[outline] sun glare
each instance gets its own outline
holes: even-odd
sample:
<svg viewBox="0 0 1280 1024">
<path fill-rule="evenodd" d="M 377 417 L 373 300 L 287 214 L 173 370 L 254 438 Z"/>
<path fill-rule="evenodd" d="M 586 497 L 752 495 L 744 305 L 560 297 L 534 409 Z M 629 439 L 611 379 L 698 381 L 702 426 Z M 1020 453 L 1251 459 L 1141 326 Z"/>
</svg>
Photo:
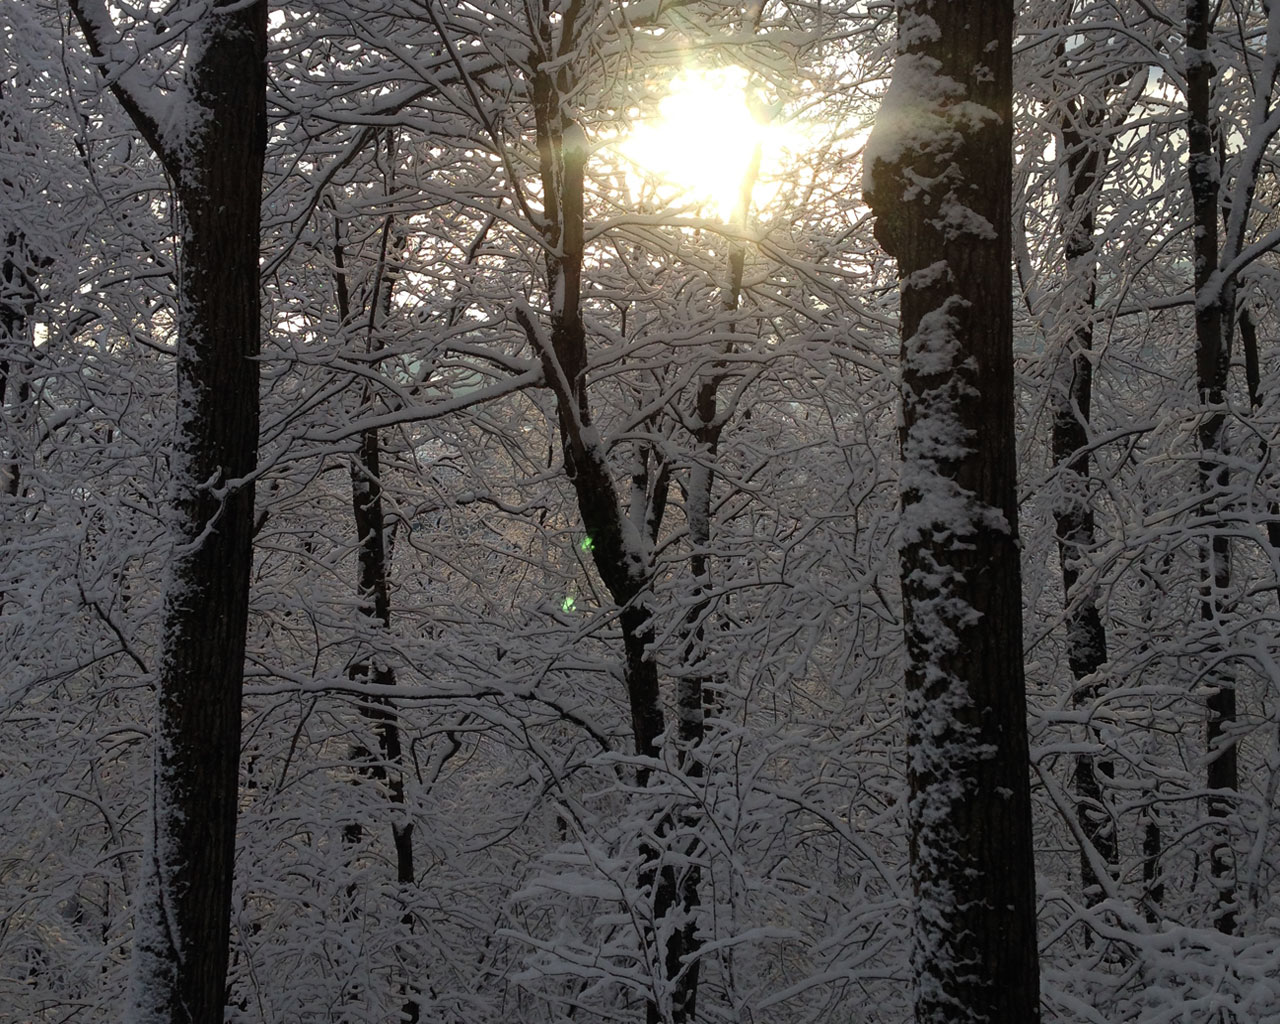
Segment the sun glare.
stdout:
<svg viewBox="0 0 1280 1024">
<path fill-rule="evenodd" d="M 780 131 L 766 123 L 748 104 L 747 72 L 736 68 L 709 71 L 684 71 L 672 83 L 670 92 L 658 105 L 657 117 L 639 124 L 620 146 L 621 153 L 642 171 L 657 178 L 681 195 L 713 204 L 719 217 L 728 220 L 734 215 L 744 181 L 759 146 L 768 149 L 780 143 Z"/>
</svg>

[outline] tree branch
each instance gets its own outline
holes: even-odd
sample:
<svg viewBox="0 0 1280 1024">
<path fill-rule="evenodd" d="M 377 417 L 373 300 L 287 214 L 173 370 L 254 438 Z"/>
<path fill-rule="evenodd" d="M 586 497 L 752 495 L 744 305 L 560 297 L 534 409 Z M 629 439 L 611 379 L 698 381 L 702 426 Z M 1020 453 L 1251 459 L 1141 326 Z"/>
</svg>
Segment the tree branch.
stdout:
<svg viewBox="0 0 1280 1024">
<path fill-rule="evenodd" d="M 122 35 L 102 0 L 68 0 L 92 54 L 98 61 L 105 81 L 139 131 L 164 165 L 171 177 L 178 178 L 178 155 L 164 137 L 160 104 L 153 102 L 150 89 L 153 83 L 145 82 L 136 63 L 137 53 L 124 47 Z"/>
</svg>

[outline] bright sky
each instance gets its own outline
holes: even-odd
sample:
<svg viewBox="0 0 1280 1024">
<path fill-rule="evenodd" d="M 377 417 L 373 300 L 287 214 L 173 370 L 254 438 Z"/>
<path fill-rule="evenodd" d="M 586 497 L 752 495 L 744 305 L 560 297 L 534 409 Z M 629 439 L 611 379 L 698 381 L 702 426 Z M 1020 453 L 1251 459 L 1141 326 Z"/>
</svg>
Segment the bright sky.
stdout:
<svg viewBox="0 0 1280 1024">
<path fill-rule="evenodd" d="M 757 146 L 763 146 L 766 162 L 786 145 L 785 130 L 761 122 L 748 107 L 747 73 L 738 67 L 711 71 L 686 70 L 673 80 L 670 93 L 660 101 L 656 118 L 640 123 L 619 147 L 622 154 L 646 173 L 653 175 L 689 198 L 709 201 L 715 205 L 717 216 L 727 220 L 732 216 L 744 178 Z"/>
</svg>

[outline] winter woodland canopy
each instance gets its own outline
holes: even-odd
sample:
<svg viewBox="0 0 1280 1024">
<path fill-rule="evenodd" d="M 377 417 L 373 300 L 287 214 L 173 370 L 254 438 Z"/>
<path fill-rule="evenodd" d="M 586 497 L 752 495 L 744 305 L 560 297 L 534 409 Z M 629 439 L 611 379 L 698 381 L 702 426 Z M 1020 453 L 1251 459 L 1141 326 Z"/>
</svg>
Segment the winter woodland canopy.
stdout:
<svg viewBox="0 0 1280 1024">
<path fill-rule="evenodd" d="M 954 839 L 1007 851 L 1009 869 L 985 878 L 1034 919 L 1042 1019 L 1075 1024 L 1280 1024 L 1280 363 L 1280 3 L 1275 0 L 898 0 L 303 0 L 6 0 L 0 17 L 0 1019 L 33 1023 L 224 1019 L 246 1024 L 419 1020 L 449 1024 L 900 1024 L 930 995 L 929 937 L 966 870 L 928 852 L 945 832 L 925 798 L 943 738 L 988 720 L 930 673 L 970 654 L 994 701 L 1025 697 L 1028 747 L 968 745 L 1015 781 L 969 789 L 976 816 Z M 987 52 L 933 7 L 1010 10 L 1011 81 L 945 78 L 938 46 Z M 1010 268 L 1012 299 L 949 299 L 921 317 L 911 292 L 996 238 L 994 282 Z M 984 451 L 1006 468 L 1009 503 L 974 510 L 946 469 Z M 1021 666 L 994 663 L 972 637 L 1019 641 L 961 591 L 1005 603 L 1021 628 Z M 1026 778 L 1035 896 L 1015 885 L 1021 840 L 1000 829 Z M 991 371 L 964 339 L 990 326 L 1009 366 Z M 957 170 L 1008 150 L 1013 169 L 963 181 Z M 954 200 L 968 180 L 997 214 Z M 936 1007 L 928 1021 L 992 1020 Z M 965 957 L 963 930 L 938 956 Z"/>
</svg>

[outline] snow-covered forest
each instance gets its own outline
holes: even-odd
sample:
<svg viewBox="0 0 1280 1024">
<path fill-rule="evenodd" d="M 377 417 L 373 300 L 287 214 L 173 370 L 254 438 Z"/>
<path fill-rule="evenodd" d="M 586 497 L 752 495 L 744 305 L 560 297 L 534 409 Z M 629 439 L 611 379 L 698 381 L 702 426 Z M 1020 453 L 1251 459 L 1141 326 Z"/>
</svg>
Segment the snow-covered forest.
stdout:
<svg viewBox="0 0 1280 1024">
<path fill-rule="evenodd" d="M 0 1022 L 584 1024 L 1021 1024 L 977 1005 L 1007 983 L 1063 1024 L 1280 1024 L 1280 378 L 1280 0 L 143 0 L 0 0 Z"/>
</svg>

